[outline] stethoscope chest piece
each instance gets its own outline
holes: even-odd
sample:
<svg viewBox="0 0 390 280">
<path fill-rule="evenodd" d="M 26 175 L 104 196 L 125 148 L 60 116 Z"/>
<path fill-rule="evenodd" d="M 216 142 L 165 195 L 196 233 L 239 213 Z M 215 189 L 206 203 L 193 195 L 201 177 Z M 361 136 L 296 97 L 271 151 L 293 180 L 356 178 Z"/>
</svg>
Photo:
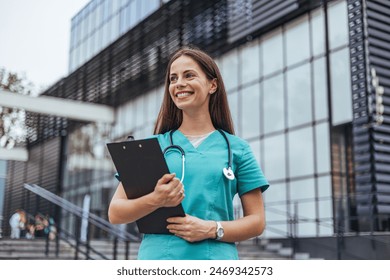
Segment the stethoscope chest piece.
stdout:
<svg viewBox="0 0 390 280">
<path fill-rule="evenodd" d="M 228 168 L 224 167 L 226 168 L 223 168 L 223 172 L 225 177 L 230 180 L 234 180 L 235 178 L 235 177 L 234 173 L 230 167 Z"/>
</svg>

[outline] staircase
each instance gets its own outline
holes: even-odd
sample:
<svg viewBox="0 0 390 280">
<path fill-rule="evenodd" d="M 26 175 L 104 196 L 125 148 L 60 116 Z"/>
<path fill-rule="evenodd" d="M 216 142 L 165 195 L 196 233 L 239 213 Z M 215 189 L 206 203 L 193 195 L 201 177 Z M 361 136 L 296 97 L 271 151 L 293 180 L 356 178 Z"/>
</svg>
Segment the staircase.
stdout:
<svg viewBox="0 0 390 280">
<path fill-rule="evenodd" d="M 47 256 L 45 253 L 46 239 L 35 239 L 31 240 L 25 239 L 10 239 L 4 238 L 0 240 L 0 260 L 4 259 L 13 260 L 21 259 L 26 260 L 40 260 L 61 259 L 65 260 L 68 259 L 74 259 L 74 251 L 71 246 L 64 242 L 60 242 L 59 246 L 59 257 L 55 256 L 55 242 L 50 242 L 49 247 L 49 253 Z"/>
<path fill-rule="evenodd" d="M 64 241 L 59 241 L 59 255 L 55 256 L 55 242 L 50 242 L 48 255 L 45 254 L 46 239 L 36 239 L 32 240 L 22 239 L 14 240 L 5 238 L 0 240 L 0 259 L 20 259 L 27 260 L 31 259 L 40 260 L 49 260 L 53 259 L 64 260 L 71 260 L 75 258 L 75 249 Z M 271 243 L 266 239 L 262 239 L 257 242 L 250 240 L 237 243 L 240 260 L 273 260 L 296 259 L 311 259 L 307 253 L 293 253 L 291 248 L 283 248 L 280 243 Z M 113 241 L 101 240 L 91 240 L 90 245 L 93 249 L 102 254 L 109 259 L 114 259 L 114 250 Z M 137 259 L 137 255 L 140 243 L 138 242 L 131 242 L 129 245 L 129 259 L 133 260 Z M 125 259 L 125 245 L 122 241 L 117 244 L 117 259 Z M 92 251 L 89 252 L 91 259 L 102 259 L 102 257 Z M 84 254 L 78 253 L 78 259 L 86 259 Z M 85 251 L 84 247 L 80 248 Z"/>
</svg>

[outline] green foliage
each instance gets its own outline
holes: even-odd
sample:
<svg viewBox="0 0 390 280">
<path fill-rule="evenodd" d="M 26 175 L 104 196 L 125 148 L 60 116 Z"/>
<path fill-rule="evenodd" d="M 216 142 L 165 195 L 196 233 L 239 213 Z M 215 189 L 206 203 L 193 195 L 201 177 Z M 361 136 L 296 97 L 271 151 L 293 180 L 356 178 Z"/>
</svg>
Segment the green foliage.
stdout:
<svg viewBox="0 0 390 280">
<path fill-rule="evenodd" d="M 16 145 L 26 142 L 25 111 L 17 108 L 9 108 L 0 106 L 0 147 L 12 148 Z M 1 89 L 18 94 L 30 95 L 32 93 L 33 87 L 32 83 L 27 82 L 26 78 L 22 77 L 16 73 L 7 72 L 5 68 L 0 68 L 0 89 Z"/>
</svg>

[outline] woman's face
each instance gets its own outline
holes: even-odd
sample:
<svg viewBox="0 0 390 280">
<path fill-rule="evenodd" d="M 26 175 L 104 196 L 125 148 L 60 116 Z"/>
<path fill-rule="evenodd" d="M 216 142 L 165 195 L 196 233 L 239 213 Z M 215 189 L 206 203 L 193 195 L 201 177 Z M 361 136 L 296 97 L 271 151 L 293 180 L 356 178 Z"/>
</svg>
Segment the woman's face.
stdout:
<svg viewBox="0 0 390 280">
<path fill-rule="evenodd" d="M 216 89 L 216 80 L 208 80 L 205 74 L 198 64 L 191 57 L 183 55 L 178 58 L 171 64 L 169 80 L 170 81 L 169 90 L 170 95 L 173 101 L 178 108 L 186 112 L 200 112 L 208 111 L 208 107 L 210 95 L 214 93 Z"/>
</svg>

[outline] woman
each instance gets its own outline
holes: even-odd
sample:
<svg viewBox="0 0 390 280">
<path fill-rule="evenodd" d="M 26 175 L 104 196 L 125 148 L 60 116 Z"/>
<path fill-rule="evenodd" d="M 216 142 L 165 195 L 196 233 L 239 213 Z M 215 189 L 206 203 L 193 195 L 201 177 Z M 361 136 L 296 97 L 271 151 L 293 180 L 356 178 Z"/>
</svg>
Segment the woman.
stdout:
<svg viewBox="0 0 390 280">
<path fill-rule="evenodd" d="M 139 250 L 138 259 L 238 259 L 238 254 L 234 243 L 260 235 L 265 228 L 265 219 L 262 192 L 268 188 L 268 184 L 248 144 L 234 135 L 233 125 L 223 81 L 219 70 L 212 58 L 200 50 L 184 48 L 174 53 L 168 64 L 165 82 L 165 93 L 154 131 L 163 151 L 169 145 L 179 145 L 185 152 L 185 175 L 182 175 L 181 154 L 171 148 L 165 155 L 171 174 L 166 174 L 157 182 L 154 192 L 139 198 L 128 200 L 120 182 L 109 206 L 109 218 L 112 223 L 127 223 L 135 221 L 161 207 L 171 207 L 182 203 L 187 216 L 168 218 L 168 228 L 171 234 L 145 234 Z M 233 220 L 233 196 L 238 193 L 240 197 L 244 215 L 241 219 Z M 232 172 L 227 168 L 229 161 L 229 149 L 232 156 L 231 164 Z M 183 178 L 183 182 L 177 178 Z"/>
</svg>

